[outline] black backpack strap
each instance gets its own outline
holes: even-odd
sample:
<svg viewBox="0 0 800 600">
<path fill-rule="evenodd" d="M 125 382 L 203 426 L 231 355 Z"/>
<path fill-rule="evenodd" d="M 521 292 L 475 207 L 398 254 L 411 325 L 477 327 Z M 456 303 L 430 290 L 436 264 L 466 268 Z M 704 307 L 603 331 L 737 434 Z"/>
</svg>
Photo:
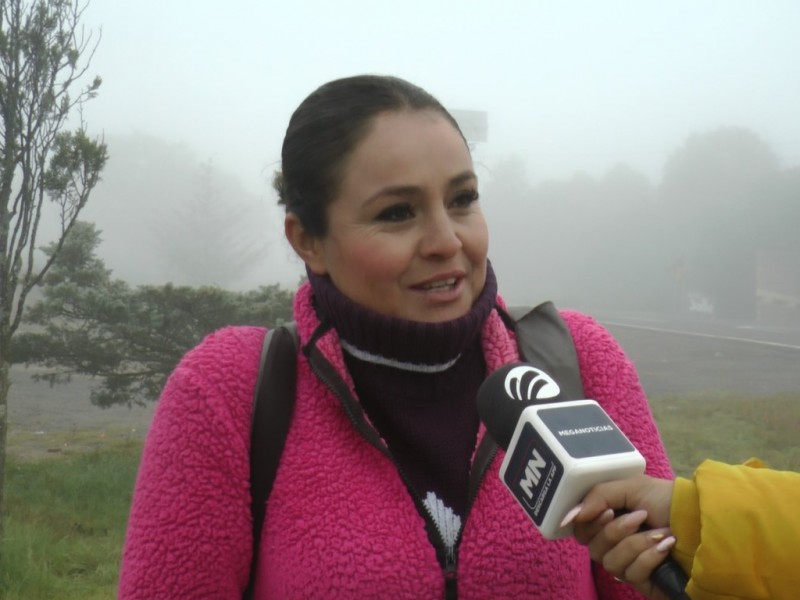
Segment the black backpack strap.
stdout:
<svg viewBox="0 0 800 600">
<path fill-rule="evenodd" d="M 243 596 L 245 600 L 253 598 L 261 535 L 265 515 L 266 501 L 270 494 L 287 436 L 295 402 L 298 342 L 296 324 L 292 322 L 268 331 L 264 339 L 259 372 L 255 389 L 251 421 L 250 468 L 251 502 L 253 529 L 253 551 L 249 582 Z"/>
<path fill-rule="evenodd" d="M 533 308 L 527 307 L 509 307 L 508 312 L 513 319 L 517 342 L 522 359 L 549 374 L 558 384 L 561 390 L 557 400 L 585 399 L 576 349 L 570 331 L 553 303 L 548 301 Z"/>
</svg>

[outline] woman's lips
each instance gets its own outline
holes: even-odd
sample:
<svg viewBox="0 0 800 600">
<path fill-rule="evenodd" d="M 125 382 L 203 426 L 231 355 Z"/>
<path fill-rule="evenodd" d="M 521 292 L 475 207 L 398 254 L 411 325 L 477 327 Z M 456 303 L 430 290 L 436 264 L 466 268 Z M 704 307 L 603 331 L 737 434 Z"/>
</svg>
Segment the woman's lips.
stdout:
<svg viewBox="0 0 800 600">
<path fill-rule="evenodd" d="M 449 278 L 427 283 L 417 287 L 424 291 L 435 291 L 447 289 L 452 288 L 457 282 L 458 278 L 454 277 Z"/>
<path fill-rule="evenodd" d="M 427 300 L 437 302 L 450 302 L 458 299 L 461 295 L 464 286 L 465 276 L 450 276 L 428 281 L 424 283 L 413 286 L 412 290 L 422 294 Z"/>
</svg>

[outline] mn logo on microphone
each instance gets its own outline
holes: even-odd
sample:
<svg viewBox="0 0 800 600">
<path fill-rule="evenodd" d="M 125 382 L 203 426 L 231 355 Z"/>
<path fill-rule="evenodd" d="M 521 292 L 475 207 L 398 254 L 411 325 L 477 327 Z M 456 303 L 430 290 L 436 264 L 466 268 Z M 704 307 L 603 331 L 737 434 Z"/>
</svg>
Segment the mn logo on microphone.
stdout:
<svg viewBox="0 0 800 600">
<path fill-rule="evenodd" d="M 529 459 L 524 472 L 524 476 L 520 481 L 519 485 L 521 489 L 529 499 L 533 499 L 533 489 L 538 486 L 542 475 L 542 470 L 547 466 L 547 462 L 541 455 L 538 450 L 534 447 L 531 453 L 531 458 Z"/>
<path fill-rule="evenodd" d="M 501 468 L 501 477 L 506 485 L 536 524 L 540 526 L 547 514 L 564 472 L 562 464 L 531 422 L 524 422 L 512 449 L 511 445 Z"/>
<path fill-rule="evenodd" d="M 523 365 L 511 369 L 506 375 L 504 383 L 506 393 L 510 398 L 521 401 L 545 400 L 557 397 L 560 393 L 560 389 L 557 383 L 546 372 L 529 365 Z"/>
</svg>

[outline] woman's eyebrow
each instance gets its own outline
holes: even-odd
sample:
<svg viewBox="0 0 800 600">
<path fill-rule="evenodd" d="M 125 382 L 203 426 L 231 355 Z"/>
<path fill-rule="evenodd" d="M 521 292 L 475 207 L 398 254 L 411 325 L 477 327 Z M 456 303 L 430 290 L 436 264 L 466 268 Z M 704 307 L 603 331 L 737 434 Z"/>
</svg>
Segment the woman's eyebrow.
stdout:
<svg viewBox="0 0 800 600">
<path fill-rule="evenodd" d="M 367 206 L 378 198 L 386 196 L 392 196 L 409 197 L 420 193 L 421 187 L 413 185 L 395 185 L 393 186 L 387 186 L 377 191 L 366 199 L 363 206 Z M 455 176 L 448 181 L 448 188 L 454 188 L 468 182 L 477 182 L 477 176 L 473 171 L 469 170 Z"/>
<path fill-rule="evenodd" d="M 420 186 L 406 185 L 397 185 L 395 186 L 388 186 L 380 189 L 368 197 L 364 202 L 365 207 L 381 197 L 390 196 L 410 197 L 420 193 Z"/>
<path fill-rule="evenodd" d="M 456 187 L 465 183 L 475 181 L 473 182 L 477 182 L 477 176 L 472 170 L 468 170 L 452 178 L 449 182 L 449 187 Z"/>
</svg>

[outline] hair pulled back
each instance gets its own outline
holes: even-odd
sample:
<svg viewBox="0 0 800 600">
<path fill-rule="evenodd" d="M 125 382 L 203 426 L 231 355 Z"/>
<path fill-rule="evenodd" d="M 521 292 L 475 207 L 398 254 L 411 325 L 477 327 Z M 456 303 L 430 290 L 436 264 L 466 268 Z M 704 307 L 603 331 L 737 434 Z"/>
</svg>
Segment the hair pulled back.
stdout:
<svg viewBox="0 0 800 600">
<path fill-rule="evenodd" d="M 461 133 L 458 124 L 445 108 L 428 92 L 402 79 L 390 76 L 362 75 L 331 81 L 316 89 L 300 104 L 291 117 L 284 139 L 281 156 L 281 170 L 276 173 L 273 184 L 286 211 L 296 215 L 306 231 L 315 236 L 323 237 L 327 232 L 326 208 L 337 194 L 343 178 L 344 164 L 361 140 L 366 136 L 373 119 L 381 113 L 408 110 L 432 110 L 441 114 Z"/>
</svg>

